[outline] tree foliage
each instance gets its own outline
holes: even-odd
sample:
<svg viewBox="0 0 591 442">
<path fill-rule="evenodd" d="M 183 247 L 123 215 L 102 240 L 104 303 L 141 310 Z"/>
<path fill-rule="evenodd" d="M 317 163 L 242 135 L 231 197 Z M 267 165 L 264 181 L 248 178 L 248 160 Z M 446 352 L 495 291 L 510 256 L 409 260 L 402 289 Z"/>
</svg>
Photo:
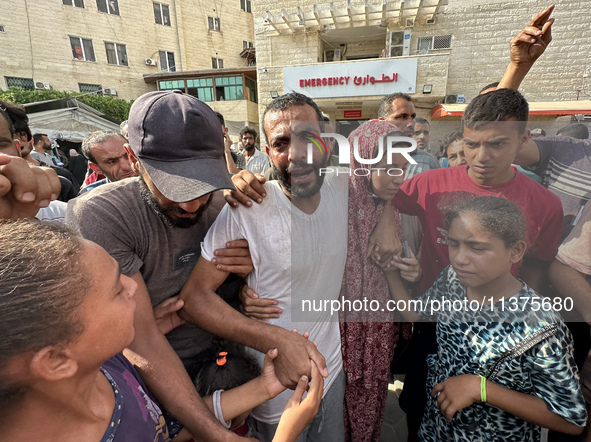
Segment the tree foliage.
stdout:
<svg viewBox="0 0 591 442">
<path fill-rule="evenodd" d="M 133 101 L 128 101 L 108 96 L 99 96 L 92 94 L 84 94 L 76 92 L 70 92 L 50 90 L 27 90 L 13 87 L 6 91 L 0 91 L 0 100 L 13 102 L 17 104 L 24 104 L 42 101 L 58 99 L 70 97 L 75 97 L 80 101 L 117 120 L 122 121 L 128 118 L 129 111 Z"/>
</svg>

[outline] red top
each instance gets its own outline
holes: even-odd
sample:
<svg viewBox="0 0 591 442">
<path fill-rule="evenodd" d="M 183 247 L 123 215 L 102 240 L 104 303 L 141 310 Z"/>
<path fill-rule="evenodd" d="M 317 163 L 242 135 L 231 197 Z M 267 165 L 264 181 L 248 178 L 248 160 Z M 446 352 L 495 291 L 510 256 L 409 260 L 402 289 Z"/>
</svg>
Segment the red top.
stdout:
<svg viewBox="0 0 591 442">
<path fill-rule="evenodd" d="M 410 179 L 406 180 L 393 200 L 393 204 L 400 212 L 418 216 L 423 227 L 423 242 L 420 262 L 423 272 L 419 293 L 425 292 L 433 283 L 444 268 L 450 264 L 446 237 L 447 233 L 443 226 L 444 217 L 448 210 L 471 195 L 503 197 L 513 202 L 523 211 L 527 224 L 526 240 L 528 247 L 526 256 L 549 262 L 553 260 L 556 255 L 559 244 L 562 227 L 562 206 L 559 198 L 541 185 L 511 167 L 516 174 L 514 178 L 505 184 L 494 186 L 477 185 L 468 175 L 468 165 L 459 167 L 435 169 L 424 172 Z M 518 269 L 518 264 L 512 268 L 512 272 L 516 277 Z"/>
</svg>

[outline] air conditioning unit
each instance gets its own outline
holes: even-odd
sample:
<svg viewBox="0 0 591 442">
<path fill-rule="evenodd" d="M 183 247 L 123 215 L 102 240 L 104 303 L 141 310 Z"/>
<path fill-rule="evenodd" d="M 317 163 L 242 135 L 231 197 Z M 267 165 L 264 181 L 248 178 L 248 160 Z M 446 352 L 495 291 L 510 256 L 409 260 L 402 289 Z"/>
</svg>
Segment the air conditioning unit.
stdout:
<svg viewBox="0 0 591 442">
<path fill-rule="evenodd" d="M 434 25 L 436 22 L 436 18 L 433 16 L 432 16 L 426 20 L 426 24 L 429 25 Z"/>
<path fill-rule="evenodd" d="M 414 24 L 415 20 L 412 18 L 407 18 L 406 21 L 406 27 L 412 27 L 410 28 L 414 27 Z"/>
<path fill-rule="evenodd" d="M 458 101 L 458 95 L 453 94 L 449 94 L 445 96 L 443 102 L 445 104 L 456 104 Z"/>
<path fill-rule="evenodd" d="M 326 62 L 341 61 L 341 50 L 339 49 L 336 49 L 332 50 L 328 50 L 324 51 L 324 61 Z"/>
<path fill-rule="evenodd" d="M 117 96 L 117 92 L 116 89 L 112 88 L 107 88 L 103 89 L 103 95 Z"/>
<path fill-rule="evenodd" d="M 155 66 L 157 65 L 157 61 L 155 59 L 147 58 L 145 60 L 145 65 L 150 66 Z"/>
<path fill-rule="evenodd" d="M 37 89 L 46 90 L 51 90 L 52 88 L 51 84 L 47 83 L 40 82 L 36 82 L 35 84 L 35 88 Z"/>
<path fill-rule="evenodd" d="M 394 31 L 390 32 L 389 38 L 387 42 L 388 52 L 389 57 L 410 56 L 411 30 L 405 30 L 403 31 Z"/>
</svg>

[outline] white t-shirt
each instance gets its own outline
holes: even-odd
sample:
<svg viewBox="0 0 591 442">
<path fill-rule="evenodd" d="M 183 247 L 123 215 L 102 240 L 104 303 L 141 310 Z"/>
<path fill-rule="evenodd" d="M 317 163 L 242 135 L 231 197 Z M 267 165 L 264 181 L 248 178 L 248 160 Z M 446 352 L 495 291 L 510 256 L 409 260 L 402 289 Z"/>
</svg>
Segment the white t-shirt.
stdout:
<svg viewBox="0 0 591 442">
<path fill-rule="evenodd" d="M 301 313 L 301 299 L 338 299 L 346 260 L 347 240 L 348 175 L 328 174 L 321 189 L 321 201 L 315 213 L 308 215 L 296 208 L 284 194 L 276 180 L 265 184 L 267 195 L 262 204 L 256 204 L 249 208 L 241 206 L 234 209 L 227 205 L 222 210 L 206 236 L 202 248 L 202 256 L 208 260 L 212 259 L 214 250 L 223 246 L 229 240 L 244 238 L 248 239 L 254 270 L 247 278 L 248 283 L 261 297 L 275 299 L 283 312 L 279 318 L 269 320 L 271 324 L 290 330 L 296 328 L 301 333 L 308 331 L 312 341 L 318 342 L 318 348 L 326 360 L 330 375 L 325 381 L 324 395 L 328 391 L 336 377 L 342 369 L 342 362 L 338 316 L 330 316 L 330 312 Z M 277 423 L 292 392 L 288 390 L 275 398 L 254 409 L 252 414 L 255 419 L 270 424 Z M 255 356 L 262 366 L 264 354 L 253 350 Z M 292 302 L 300 312 L 293 311 L 298 320 L 292 320 Z"/>
</svg>

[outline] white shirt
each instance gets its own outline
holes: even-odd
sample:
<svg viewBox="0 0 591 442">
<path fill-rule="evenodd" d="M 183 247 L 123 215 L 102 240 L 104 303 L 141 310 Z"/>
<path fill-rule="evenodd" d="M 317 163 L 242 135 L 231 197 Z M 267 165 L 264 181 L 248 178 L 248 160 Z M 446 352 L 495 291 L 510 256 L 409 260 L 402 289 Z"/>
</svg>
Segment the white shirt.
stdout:
<svg viewBox="0 0 591 442">
<path fill-rule="evenodd" d="M 321 189 L 321 201 L 315 212 L 309 215 L 302 212 L 284 195 L 277 181 L 265 183 L 266 197 L 262 203 L 249 208 L 241 206 L 234 209 L 226 205 L 209 231 L 202 246 L 202 256 L 208 260 L 213 259 L 213 250 L 224 246 L 228 240 L 243 238 L 248 239 L 254 270 L 247 278 L 248 285 L 253 288 L 260 297 L 275 299 L 283 312 L 279 318 L 268 320 L 272 324 L 289 330 L 297 328 L 300 333 L 309 331 L 311 340 L 319 343 L 318 348 L 326 360 L 330 375 L 325 381 L 324 395 L 329 390 L 334 380 L 342 369 L 342 362 L 338 316 L 330 316 L 330 312 L 302 312 L 302 300 L 338 300 L 346 260 L 348 219 L 347 198 L 348 175 L 328 174 Z M 276 424 L 292 392 L 288 390 L 275 398 L 254 409 L 252 414 L 255 419 L 270 424 Z M 264 354 L 253 350 L 255 356 L 262 366 Z"/>
</svg>

